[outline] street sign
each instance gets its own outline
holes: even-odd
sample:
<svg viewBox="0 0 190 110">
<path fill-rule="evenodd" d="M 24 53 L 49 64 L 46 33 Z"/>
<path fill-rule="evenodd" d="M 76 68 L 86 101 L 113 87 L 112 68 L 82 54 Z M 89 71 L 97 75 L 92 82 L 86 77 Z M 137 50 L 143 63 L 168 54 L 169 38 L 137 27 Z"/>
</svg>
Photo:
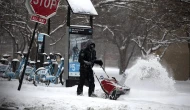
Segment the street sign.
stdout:
<svg viewBox="0 0 190 110">
<path fill-rule="evenodd" d="M 47 20 L 46 19 L 41 17 L 37 15 L 32 15 L 31 17 L 31 21 L 37 22 L 42 24 L 46 24 L 47 22 Z"/>
<path fill-rule="evenodd" d="M 31 0 L 30 3 L 31 7 L 35 14 L 36 14 L 46 19 L 48 19 L 54 15 L 55 15 L 59 4 L 60 0 Z"/>
<path fill-rule="evenodd" d="M 43 42 L 44 40 L 44 35 L 40 33 L 38 35 L 38 40 L 36 41 L 40 42 Z"/>
</svg>

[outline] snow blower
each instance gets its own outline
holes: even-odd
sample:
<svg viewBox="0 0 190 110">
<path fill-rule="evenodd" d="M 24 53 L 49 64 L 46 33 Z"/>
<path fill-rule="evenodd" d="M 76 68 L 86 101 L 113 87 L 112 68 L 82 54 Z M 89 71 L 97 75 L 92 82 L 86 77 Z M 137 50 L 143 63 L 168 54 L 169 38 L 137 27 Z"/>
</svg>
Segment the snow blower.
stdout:
<svg viewBox="0 0 190 110">
<path fill-rule="evenodd" d="M 129 92 L 130 90 L 131 89 L 124 84 L 127 77 L 126 78 L 126 74 L 123 74 L 123 76 L 120 81 L 117 81 L 115 77 L 110 78 L 103 67 L 101 67 L 106 75 L 107 75 L 107 78 L 105 78 L 101 75 L 99 79 L 95 73 L 94 74 L 96 77 L 102 89 L 105 93 L 105 98 L 108 98 L 112 100 L 117 100 L 118 97 L 119 99 L 120 95 L 123 95 Z"/>
</svg>

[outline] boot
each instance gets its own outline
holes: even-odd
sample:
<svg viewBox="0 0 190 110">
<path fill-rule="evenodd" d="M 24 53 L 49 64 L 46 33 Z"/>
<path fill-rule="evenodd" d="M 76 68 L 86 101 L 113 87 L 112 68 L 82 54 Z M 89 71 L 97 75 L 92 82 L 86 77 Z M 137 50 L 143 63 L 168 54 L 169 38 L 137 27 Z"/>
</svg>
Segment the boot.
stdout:
<svg viewBox="0 0 190 110">
<path fill-rule="evenodd" d="M 77 96 L 83 96 L 83 93 L 77 93 Z"/>
<path fill-rule="evenodd" d="M 97 95 L 93 93 L 90 95 L 88 96 L 90 97 L 97 97 Z"/>
</svg>

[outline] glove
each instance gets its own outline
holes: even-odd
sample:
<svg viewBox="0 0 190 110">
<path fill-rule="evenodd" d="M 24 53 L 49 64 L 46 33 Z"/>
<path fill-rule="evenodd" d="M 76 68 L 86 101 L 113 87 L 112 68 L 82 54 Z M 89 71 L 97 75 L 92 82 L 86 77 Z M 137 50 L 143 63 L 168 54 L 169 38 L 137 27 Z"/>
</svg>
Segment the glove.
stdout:
<svg viewBox="0 0 190 110">
<path fill-rule="evenodd" d="M 102 60 L 96 60 L 93 62 L 101 66 L 101 68 L 103 64 Z"/>
<path fill-rule="evenodd" d="M 92 66 L 92 63 L 87 61 L 84 61 L 85 64 L 90 66 L 91 64 Z"/>
</svg>

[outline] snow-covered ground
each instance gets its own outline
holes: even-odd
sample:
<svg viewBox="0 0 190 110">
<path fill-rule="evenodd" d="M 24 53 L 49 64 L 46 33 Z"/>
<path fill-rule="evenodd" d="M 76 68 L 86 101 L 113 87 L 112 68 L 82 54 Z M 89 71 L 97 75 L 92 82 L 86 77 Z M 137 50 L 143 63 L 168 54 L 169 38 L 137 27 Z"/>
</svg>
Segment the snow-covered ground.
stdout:
<svg viewBox="0 0 190 110">
<path fill-rule="evenodd" d="M 24 81 L 22 87 L 20 91 L 17 90 L 19 84 L 18 80 L 7 81 L 6 79 L 0 79 L 0 109 L 5 108 L 11 109 L 28 110 L 190 110 L 190 81 L 175 81 L 168 77 L 168 73 L 164 67 L 159 63 L 155 57 L 150 58 L 145 60 L 139 58 L 136 63 L 130 68 L 126 71 L 128 75 L 127 79 L 125 84 L 131 88 L 129 94 L 122 95 L 118 100 L 112 100 L 100 98 L 92 98 L 88 97 L 88 88 L 84 86 L 84 96 L 77 96 L 76 93 L 77 86 L 67 88 L 59 84 L 55 85 L 51 84 L 48 88 L 45 84 L 40 84 L 36 87 L 30 82 Z M 118 80 L 122 77 L 118 73 L 118 69 L 112 68 L 106 68 L 106 71 L 109 76 L 115 76 Z M 95 93 L 100 97 L 103 93 L 97 80 L 96 79 L 96 84 Z M 102 75 L 106 76 L 104 72 L 101 68 L 95 67 L 94 71 L 98 76 Z"/>
</svg>

